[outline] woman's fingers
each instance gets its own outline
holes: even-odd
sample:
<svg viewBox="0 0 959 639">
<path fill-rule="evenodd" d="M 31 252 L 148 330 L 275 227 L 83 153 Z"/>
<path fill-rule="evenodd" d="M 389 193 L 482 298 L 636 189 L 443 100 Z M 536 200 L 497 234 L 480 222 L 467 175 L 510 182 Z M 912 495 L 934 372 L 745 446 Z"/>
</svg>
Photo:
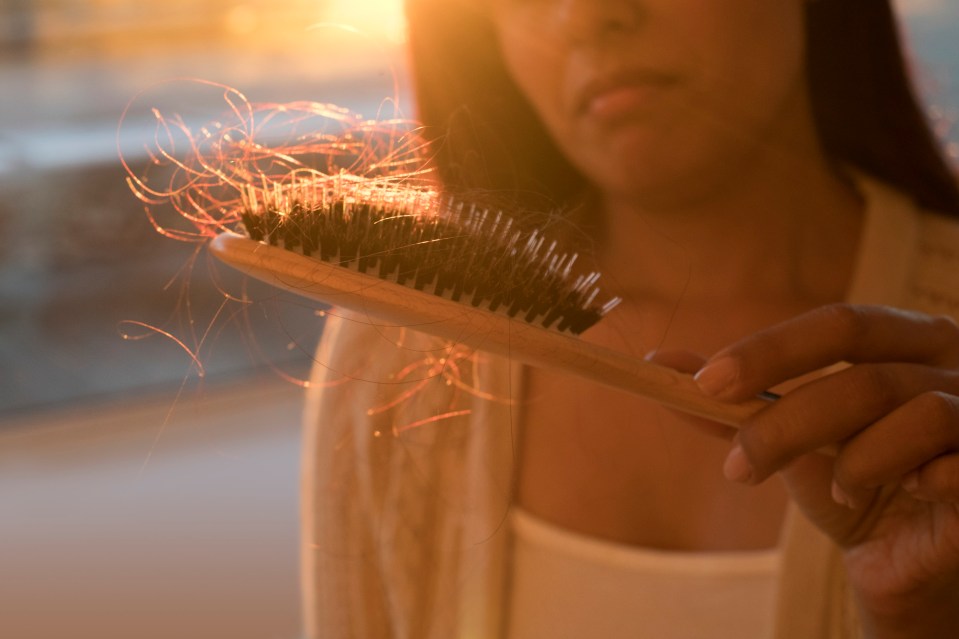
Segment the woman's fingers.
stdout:
<svg viewBox="0 0 959 639">
<path fill-rule="evenodd" d="M 884 307 L 837 304 L 821 308 L 741 340 L 712 357 L 695 377 L 704 391 L 726 400 L 743 400 L 783 383 L 819 371 L 821 376 L 794 389 L 744 423 L 724 469 L 729 478 L 756 484 L 807 454 L 838 443 L 831 475 L 835 500 L 851 506 L 867 500 L 879 487 L 897 484 L 920 499 L 959 502 L 959 328 L 953 320 Z M 822 376 L 822 369 L 841 361 L 853 366 Z"/>
<path fill-rule="evenodd" d="M 959 502 L 959 453 L 951 453 L 937 458 L 905 476 L 902 481 L 902 485 L 914 498 L 928 501 L 947 502 Z"/>
<path fill-rule="evenodd" d="M 902 482 L 904 477 L 944 455 L 959 453 L 959 397 L 940 392 L 927 392 L 914 398 L 858 434 L 845 444 L 835 463 L 834 476 L 840 487 L 847 491 L 874 488 L 894 482 Z M 895 451 L 895 455 L 876 455 L 877 451 Z"/>
<path fill-rule="evenodd" d="M 836 463 L 838 486 L 850 493 L 900 479 L 906 473 L 936 456 L 959 449 L 959 408 L 956 397 L 959 392 L 959 377 L 956 373 L 914 364 L 864 364 L 851 367 L 808 383 L 792 391 L 759 413 L 743 425 L 737 438 L 750 465 L 748 476 L 751 481 L 758 482 L 786 466 L 797 457 L 837 442 L 842 443 Z"/>
<path fill-rule="evenodd" d="M 887 307 L 835 304 L 820 308 L 755 334 L 717 353 L 696 375 L 697 382 L 709 394 L 734 401 L 744 400 L 778 384 L 838 362 L 910 362 L 945 368 L 959 367 L 959 328 L 951 318 L 930 316 Z"/>
<path fill-rule="evenodd" d="M 693 373 L 697 371 L 702 367 L 706 360 L 703 356 L 689 351 L 681 350 L 656 350 L 648 353 L 644 356 L 645 360 L 685 373 Z"/>
<path fill-rule="evenodd" d="M 647 354 L 643 359 L 686 373 L 693 373 L 701 367 L 705 360 L 702 356 L 688 351 L 676 350 L 661 351 L 657 350 Z M 737 429 L 702 418 L 695 417 L 683 412 L 676 411 L 674 415 L 690 425 L 711 436 L 731 440 Z"/>
</svg>

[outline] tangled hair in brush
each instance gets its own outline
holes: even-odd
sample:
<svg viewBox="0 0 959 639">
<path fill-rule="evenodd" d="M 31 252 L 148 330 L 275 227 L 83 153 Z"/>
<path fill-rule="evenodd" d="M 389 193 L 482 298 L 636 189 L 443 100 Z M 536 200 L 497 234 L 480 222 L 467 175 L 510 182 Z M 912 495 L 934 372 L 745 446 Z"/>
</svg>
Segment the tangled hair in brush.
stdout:
<svg viewBox="0 0 959 639">
<path fill-rule="evenodd" d="M 406 0 L 413 70 L 420 118 L 428 127 L 440 175 L 450 188 L 465 189 L 475 188 L 514 193 L 534 206 L 544 201 L 567 206 L 583 193 L 587 182 L 563 157 L 509 76 L 499 52 L 495 30 L 486 13 L 485 0 Z M 959 217 L 959 191 L 955 171 L 946 158 L 913 86 L 900 39 L 899 28 L 890 0 L 825 0 L 805 3 L 807 68 L 813 110 L 822 145 L 835 161 L 856 166 L 910 194 L 919 205 Z"/>
</svg>

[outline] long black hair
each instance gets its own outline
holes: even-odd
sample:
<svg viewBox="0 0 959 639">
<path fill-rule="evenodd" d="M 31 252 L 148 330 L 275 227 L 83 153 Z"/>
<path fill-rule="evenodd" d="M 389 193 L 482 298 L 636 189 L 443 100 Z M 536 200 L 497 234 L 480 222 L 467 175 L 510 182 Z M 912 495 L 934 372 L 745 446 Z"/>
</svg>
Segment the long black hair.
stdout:
<svg viewBox="0 0 959 639">
<path fill-rule="evenodd" d="M 508 192 L 534 206 L 548 200 L 554 205 L 569 205 L 585 191 L 585 178 L 566 161 L 511 79 L 500 56 L 495 30 L 477 0 L 407 0 L 411 61 L 419 118 L 426 126 L 440 177 L 450 189 Z M 901 45 L 898 22 L 889 0 L 825 0 L 805 3 L 807 68 L 813 113 L 822 145 L 832 159 L 857 167 L 911 195 L 920 206 L 959 217 L 959 184 L 916 94 Z"/>
</svg>

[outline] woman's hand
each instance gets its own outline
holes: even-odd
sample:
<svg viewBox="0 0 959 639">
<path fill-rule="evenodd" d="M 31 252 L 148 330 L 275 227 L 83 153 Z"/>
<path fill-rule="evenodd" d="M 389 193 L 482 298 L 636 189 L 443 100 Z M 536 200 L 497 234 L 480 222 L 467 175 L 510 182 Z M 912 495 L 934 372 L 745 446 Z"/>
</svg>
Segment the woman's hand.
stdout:
<svg viewBox="0 0 959 639">
<path fill-rule="evenodd" d="M 857 596 L 868 632 L 874 637 L 959 637 L 959 329 L 952 320 L 882 307 L 835 305 L 819 309 L 744 339 L 714 355 L 696 376 L 703 390 L 721 399 L 742 400 L 842 361 L 852 365 L 839 371 L 808 378 L 748 421 L 739 432 L 724 469 L 729 479 L 747 483 L 759 483 L 774 473 L 781 473 L 794 500 L 810 519 L 843 549 L 849 580 Z M 834 457 L 815 452 L 831 445 L 838 451 Z"/>
</svg>

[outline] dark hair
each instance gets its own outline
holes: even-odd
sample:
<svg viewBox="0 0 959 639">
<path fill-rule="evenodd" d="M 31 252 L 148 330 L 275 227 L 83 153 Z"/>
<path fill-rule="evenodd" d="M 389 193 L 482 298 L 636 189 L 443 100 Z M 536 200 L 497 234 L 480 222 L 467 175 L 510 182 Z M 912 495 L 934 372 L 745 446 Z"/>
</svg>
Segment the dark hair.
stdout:
<svg viewBox="0 0 959 639">
<path fill-rule="evenodd" d="M 549 199 L 552 204 L 571 204 L 585 191 L 586 179 L 565 160 L 508 74 L 500 55 L 493 27 L 477 0 L 407 0 L 412 68 L 420 118 L 426 126 L 440 177 L 453 190 L 481 189 L 512 193 L 531 206 Z M 900 42 L 897 21 L 889 0 L 822 0 L 806 3 L 807 68 L 814 116 L 822 144 L 831 158 L 857 167 L 910 194 L 919 205 L 959 217 L 959 185 L 915 93 Z"/>
<path fill-rule="evenodd" d="M 860 168 L 910 194 L 917 203 L 927 208 L 959 216 L 959 190 L 955 170 L 946 159 L 912 83 L 901 45 L 896 17 L 889 0 L 821 0 L 807 3 L 807 65 L 814 115 L 821 141 L 830 156 Z"/>
<path fill-rule="evenodd" d="M 510 77 L 499 52 L 496 33 L 479 0 L 406 0 L 412 69 L 419 119 L 426 126 L 425 135 L 432 142 L 436 168 L 445 186 L 456 191 L 489 191 L 508 195 L 534 208 L 538 205 L 565 205 L 577 198 L 587 186 L 584 177 L 566 161 Z"/>
</svg>

